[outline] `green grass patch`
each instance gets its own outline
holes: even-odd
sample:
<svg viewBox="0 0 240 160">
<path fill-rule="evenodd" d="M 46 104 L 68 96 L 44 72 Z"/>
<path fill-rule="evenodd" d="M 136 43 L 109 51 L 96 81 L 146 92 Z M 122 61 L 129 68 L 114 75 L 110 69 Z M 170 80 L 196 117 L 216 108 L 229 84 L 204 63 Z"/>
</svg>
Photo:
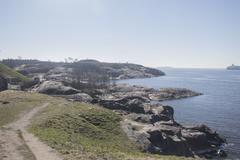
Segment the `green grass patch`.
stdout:
<svg viewBox="0 0 240 160">
<path fill-rule="evenodd" d="M 8 123 L 12 122 L 18 118 L 21 114 L 31 109 L 36 106 L 41 105 L 46 99 L 47 96 L 38 94 L 24 92 L 18 91 L 11 91 L 7 90 L 9 91 L 0 92 L 0 127 L 7 124 Z M 5 104 L 1 103 L 3 102 L 8 102 Z"/>
<path fill-rule="evenodd" d="M 80 158 L 84 159 L 89 158 L 93 156 L 100 157 L 105 157 L 109 156 L 115 159 L 120 155 L 118 153 L 129 153 L 139 152 L 134 144 L 127 140 L 126 136 L 120 127 L 120 123 L 121 118 L 112 111 L 95 106 L 79 103 L 73 103 L 60 107 L 49 107 L 47 111 L 43 112 L 42 118 L 40 115 L 33 120 L 33 125 L 30 129 L 31 133 L 32 132 L 43 140 L 47 142 L 50 146 L 58 150 L 63 154 L 69 154 L 76 155 L 77 159 Z M 46 119 L 47 114 L 43 114 L 49 112 L 50 108 L 52 114 Z"/>
<path fill-rule="evenodd" d="M 22 82 L 26 82 L 30 80 L 25 76 L 19 73 L 13 69 L 12 69 L 5 65 L 1 63 L 0 64 L 0 74 L 2 74 L 4 76 L 12 78 L 15 78 Z"/>
</svg>

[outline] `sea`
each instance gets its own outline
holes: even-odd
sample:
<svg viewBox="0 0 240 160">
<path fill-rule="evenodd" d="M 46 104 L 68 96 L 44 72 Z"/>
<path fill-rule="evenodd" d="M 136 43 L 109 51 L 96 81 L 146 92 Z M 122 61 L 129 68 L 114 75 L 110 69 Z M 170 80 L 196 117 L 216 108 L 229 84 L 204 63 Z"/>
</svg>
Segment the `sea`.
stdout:
<svg viewBox="0 0 240 160">
<path fill-rule="evenodd" d="M 184 125 L 188 125 L 205 124 L 218 132 L 222 137 L 226 138 L 228 143 L 224 147 L 228 154 L 228 159 L 240 159 L 240 70 L 212 69 L 184 69 L 166 68 L 160 70 L 165 71 L 166 75 L 161 77 L 140 79 L 122 80 L 117 83 L 125 83 L 133 85 L 140 85 L 150 87 L 157 89 L 162 88 L 185 88 L 190 89 L 194 91 L 202 93 L 203 95 L 190 98 L 175 100 L 161 102 L 162 104 L 169 105 L 173 107 L 175 112 L 174 115 L 177 121 Z"/>
</svg>

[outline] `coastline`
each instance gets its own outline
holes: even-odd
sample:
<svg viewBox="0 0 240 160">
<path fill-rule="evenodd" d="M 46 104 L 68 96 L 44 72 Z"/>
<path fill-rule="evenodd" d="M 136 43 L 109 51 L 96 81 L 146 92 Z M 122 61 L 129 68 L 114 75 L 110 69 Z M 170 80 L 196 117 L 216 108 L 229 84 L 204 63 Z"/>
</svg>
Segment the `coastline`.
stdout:
<svg viewBox="0 0 240 160">
<path fill-rule="evenodd" d="M 166 100 L 174 100 L 182 98 L 185 98 L 202 95 L 203 94 L 185 89 L 168 89 L 156 90 L 152 88 L 139 86 L 122 84 L 117 84 L 109 89 L 109 93 L 99 97 L 94 102 L 109 109 L 114 110 L 123 116 L 123 120 L 121 124 L 123 129 L 130 139 L 134 141 L 139 145 L 142 151 L 158 154 L 175 155 L 195 157 L 195 156 L 208 158 L 213 157 L 225 157 L 226 153 L 220 147 L 227 142 L 226 141 L 222 137 L 205 125 L 191 126 L 183 126 L 174 120 L 174 109 L 169 106 L 159 104 Z M 155 104 L 150 103 L 154 100 L 160 102 Z"/>
<path fill-rule="evenodd" d="M 73 88 L 65 86 L 59 82 L 46 81 L 34 91 L 52 95 L 49 91 L 55 93 L 59 93 L 53 96 L 58 96 L 63 97 L 72 101 L 81 101 L 96 104 L 115 111 L 121 115 L 123 119 L 121 124 L 122 128 L 129 138 L 130 139 L 139 145 L 139 147 L 142 151 L 156 154 L 173 155 L 191 157 L 226 157 L 226 153 L 220 147 L 227 142 L 225 139 L 205 125 L 193 126 L 190 127 L 182 125 L 175 121 L 174 116 L 174 110 L 171 106 L 162 105 L 159 103 L 168 100 L 173 100 L 192 97 L 202 95 L 202 93 L 198 93 L 185 88 L 166 88 L 157 90 L 152 88 L 134 85 L 120 84 L 114 84 L 104 89 L 91 89 L 91 93 L 95 93 L 93 95 L 89 95 Z M 158 101 L 158 104 L 152 104 L 151 101 Z M 57 90 L 53 92 L 53 89 Z"/>
<path fill-rule="evenodd" d="M 65 69 L 58 70 L 57 68 L 53 68 L 46 74 L 44 79 L 30 90 L 36 92 L 65 98 L 70 100 L 96 104 L 115 111 L 121 115 L 122 119 L 122 128 L 130 139 L 136 142 L 142 151 L 158 154 L 183 156 L 192 157 L 196 156 L 208 158 L 209 157 L 226 157 L 226 153 L 220 149 L 222 145 L 226 143 L 225 139 L 205 125 L 191 126 L 184 126 L 178 123 L 174 118 L 174 109 L 170 106 L 159 104 L 161 102 L 186 98 L 202 95 L 202 93 L 198 93 L 188 89 L 182 88 L 167 88 L 157 89 L 135 85 L 119 84 L 112 83 L 109 87 L 108 85 L 102 88 L 85 88 L 85 91 L 70 85 L 65 78 Z M 159 70 L 155 76 L 155 72 L 150 74 L 145 71 L 130 72 L 131 68 L 129 68 L 122 73 L 119 79 L 130 80 L 141 78 L 148 79 L 154 77 L 160 77 L 160 72 Z M 68 76 L 73 77 L 75 76 L 73 71 L 69 71 Z M 152 104 L 154 100 L 160 102 L 156 104 Z M 144 68 L 152 71 L 150 68 Z"/>
<path fill-rule="evenodd" d="M 224 146 L 224 150 L 228 153 L 228 158 L 233 159 L 238 159 L 240 154 L 239 150 L 240 142 L 238 129 L 239 127 L 239 116 L 238 104 L 240 103 L 239 98 L 239 72 L 235 71 L 229 71 L 225 69 L 216 70 L 214 69 L 207 69 L 203 70 L 193 69 L 171 69 L 167 70 L 163 70 L 168 74 L 166 76 L 158 78 L 143 79 L 137 80 L 125 80 L 121 82 L 133 85 L 141 85 L 150 87 L 158 89 L 172 86 L 177 88 L 182 87 L 197 91 L 204 93 L 204 95 L 191 98 L 175 100 L 160 102 L 165 105 L 169 105 L 173 107 L 175 111 L 175 116 L 176 120 L 182 124 L 188 125 L 195 124 L 206 124 L 223 136 L 227 139 L 228 144 Z"/>
</svg>

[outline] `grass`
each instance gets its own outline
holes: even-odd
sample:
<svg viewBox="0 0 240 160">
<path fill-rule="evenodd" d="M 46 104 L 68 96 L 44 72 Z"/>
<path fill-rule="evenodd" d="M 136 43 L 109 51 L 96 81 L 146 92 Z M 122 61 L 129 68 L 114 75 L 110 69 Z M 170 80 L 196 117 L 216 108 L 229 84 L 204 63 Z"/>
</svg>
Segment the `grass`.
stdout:
<svg viewBox="0 0 240 160">
<path fill-rule="evenodd" d="M 121 157 L 121 153 L 130 153 L 138 152 L 135 145 L 128 141 L 126 136 L 123 132 L 120 127 L 119 122 L 121 118 L 111 111 L 98 107 L 86 104 L 74 103 L 75 104 L 70 104 L 60 107 L 53 107 L 49 108 L 47 112 L 51 112 L 52 115 L 48 117 L 46 113 L 39 116 L 34 119 L 33 125 L 29 130 L 48 143 L 52 147 L 58 150 L 63 154 L 68 155 L 75 155 L 77 159 L 103 158 L 117 159 Z"/>
<path fill-rule="evenodd" d="M 3 91 L 5 92 L 0 92 L 0 127 L 9 123 L 17 119 L 22 113 L 26 112 L 36 106 L 40 105 L 46 97 L 46 96 L 38 94 L 24 92 L 18 91 L 20 92 L 12 91 Z M 2 102 L 8 102 L 7 104 L 3 104 Z"/>
<path fill-rule="evenodd" d="M 33 119 L 32 125 L 28 130 L 33 133 L 50 146 L 54 148 L 64 155 L 65 159 L 77 160 L 80 159 L 84 160 L 89 159 L 123 160 L 148 159 L 154 160 L 155 159 L 185 159 L 181 157 L 152 155 L 143 153 L 138 149 L 137 145 L 130 141 L 122 130 L 120 126 L 121 117 L 112 111 L 95 105 L 75 102 L 68 102 L 58 99 L 59 102 L 55 102 L 50 105 Z"/>
<path fill-rule="evenodd" d="M 155 160 L 162 159 L 177 160 L 185 159 L 184 157 L 168 156 L 155 155 L 143 153 L 138 149 L 137 145 L 130 141 L 122 130 L 120 126 L 121 117 L 112 111 L 98 106 L 83 103 L 66 101 L 65 99 L 30 93 L 13 91 L 7 91 L 0 93 L 0 100 L 9 101 L 10 103 L 5 106 L 0 105 L 0 121 L 2 125 L 8 123 L 17 117 L 23 112 L 28 110 L 35 106 L 48 102 L 50 104 L 38 113 L 32 120 L 28 130 L 40 139 L 63 155 L 64 159 L 69 160 L 91 160 L 95 159 L 100 160 Z M 9 119 L 3 113 L 13 115 Z M 5 108 L 11 108 L 6 113 Z M 6 118 L 8 120 L 2 120 Z"/>
<path fill-rule="evenodd" d="M 4 76 L 12 78 L 15 78 L 22 82 L 27 82 L 28 80 L 28 78 L 14 70 L 5 65 L 1 63 L 0 64 L 0 74 L 2 74 Z"/>
</svg>

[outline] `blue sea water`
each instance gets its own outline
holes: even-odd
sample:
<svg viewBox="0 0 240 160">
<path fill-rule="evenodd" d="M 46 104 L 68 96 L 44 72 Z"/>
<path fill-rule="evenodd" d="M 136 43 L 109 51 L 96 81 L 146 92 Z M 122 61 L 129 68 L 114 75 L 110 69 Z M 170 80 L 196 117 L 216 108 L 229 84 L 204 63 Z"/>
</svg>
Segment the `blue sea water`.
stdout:
<svg viewBox="0 0 240 160">
<path fill-rule="evenodd" d="M 161 77 L 145 79 L 140 79 L 124 80 L 119 83 L 125 83 L 146 86 L 156 88 L 156 89 L 168 87 L 187 88 L 204 94 L 203 95 L 195 97 L 184 99 L 161 102 L 164 104 L 169 105 L 173 107 L 175 111 L 175 119 L 179 122 L 186 125 L 193 124 L 206 124 L 226 138 L 228 143 L 226 146 L 227 151 L 230 159 L 235 159 L 240 158 L 240 71 L 236 71 L 221 69 L 162 69 L 167 75 Z"/>
</svg>

